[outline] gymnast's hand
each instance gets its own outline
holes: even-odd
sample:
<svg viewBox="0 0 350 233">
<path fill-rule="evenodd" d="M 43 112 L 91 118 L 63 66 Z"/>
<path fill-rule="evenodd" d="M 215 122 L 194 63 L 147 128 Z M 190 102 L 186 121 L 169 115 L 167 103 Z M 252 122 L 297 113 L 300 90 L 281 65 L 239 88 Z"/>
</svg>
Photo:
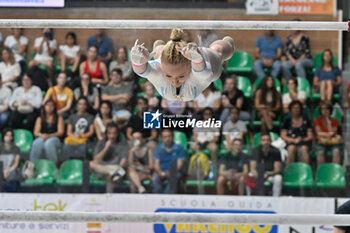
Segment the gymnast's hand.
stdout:
<svg viewBox="0 0 350 233">
<path fill-rule="evenodd" d="M 186 47 L 180 48 L 182 47 L 176 47 L 177 50 L 186 58 L 195 63 L 202 63 L 204 60 L 201 50 L 195 43 L 190 43 L 185 46 Z"/>
<path fill-rule="evenodd" d="M 153 51 L 151 54 L 150 54 L 148 50 L 144 46 L 144 44 L 142 44 L 138 45 L 138 38 L 135 42 L 135 43 L 131 50 L 131 60 L 133 65 L 140 66 L 146 64 L 154 55 Z"/>
</svg>

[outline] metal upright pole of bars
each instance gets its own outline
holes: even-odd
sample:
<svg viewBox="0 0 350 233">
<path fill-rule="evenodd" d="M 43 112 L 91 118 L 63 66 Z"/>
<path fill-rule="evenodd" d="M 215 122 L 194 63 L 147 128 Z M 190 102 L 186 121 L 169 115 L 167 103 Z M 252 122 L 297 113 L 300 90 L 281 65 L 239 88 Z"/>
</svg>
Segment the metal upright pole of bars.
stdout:
<svg viewBox="0 0 350 233">
<path fill-rule="evenodd" d="M 301 22 L 293 21 L 234 21 L 226 20 L 228 21 L 216 20 L 107 20 L 95 19 L 91 20 L 83 19 L 64 19 L 66 20 L 58 19 L 0 19 L 0 28 L 42 28 L 46 27 L 55 28 L 94 28 L 117 29 L 170 29 L 174 28 L 191 29 L 203 29 L 226 30 L 291 30 L 336 31 L 350 31 L 350 22 L 339 22 L 305 21 Z"/>
</svg>

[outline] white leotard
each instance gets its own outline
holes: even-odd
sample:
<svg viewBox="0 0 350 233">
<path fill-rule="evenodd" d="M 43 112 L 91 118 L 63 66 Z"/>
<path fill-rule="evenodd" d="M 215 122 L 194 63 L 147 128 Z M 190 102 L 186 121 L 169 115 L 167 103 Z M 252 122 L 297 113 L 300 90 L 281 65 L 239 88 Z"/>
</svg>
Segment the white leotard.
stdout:
<svg viewBox="0 0 350 233">
<path fill-rule="evenodd" d="M 215 80 L 209 59 L 206 53 L 203 50 L 203 55 L 205 62 L 205 67 L 202 71 L 198 71 L 192 70 L 188 78 L 181 87 L 180 92 L 176 96 L 176 88 L 169 83 L 163 75 L 160 67 L 161 63 L 160 59 L 148 62 L 146 70 L 142 73 L 138 74 L 139 76 L 147 78 L 151 82 L 162 97 L 170 100 L 174 100 L 189 101 L 194 100 L 197 96 L 201 94 L 205 88 L 209 86 Z"/>
</svg>

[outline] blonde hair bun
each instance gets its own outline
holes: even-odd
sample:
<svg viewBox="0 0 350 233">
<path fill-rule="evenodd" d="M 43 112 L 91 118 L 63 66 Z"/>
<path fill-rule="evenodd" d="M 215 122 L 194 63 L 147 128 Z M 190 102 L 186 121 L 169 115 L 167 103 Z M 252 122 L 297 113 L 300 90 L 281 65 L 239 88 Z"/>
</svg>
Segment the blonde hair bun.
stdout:
<svg viewBox="0 0 350 233">
<path fill-rule="evenodd" d="M 182 29 L 178 28 L 174 28 L 174 30 L 173 28 L 170 35 L 170 39 L 173 41 L 180 41 L 182 40 L 184 35 L 184 31 Z"/>
</svg>

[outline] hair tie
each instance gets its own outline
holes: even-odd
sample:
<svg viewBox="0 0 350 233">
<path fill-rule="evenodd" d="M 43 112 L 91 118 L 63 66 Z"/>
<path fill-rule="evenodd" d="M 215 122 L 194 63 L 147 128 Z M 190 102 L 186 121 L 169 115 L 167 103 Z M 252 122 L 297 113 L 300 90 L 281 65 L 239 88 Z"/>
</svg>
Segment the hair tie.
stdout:
<svg viewBox="0 0 350 233">
<path fill-rule="evenodd" d="M 182 40 L 180 39 L 172 39 L 173 42 L 180 42 Z"/>
</svg>

